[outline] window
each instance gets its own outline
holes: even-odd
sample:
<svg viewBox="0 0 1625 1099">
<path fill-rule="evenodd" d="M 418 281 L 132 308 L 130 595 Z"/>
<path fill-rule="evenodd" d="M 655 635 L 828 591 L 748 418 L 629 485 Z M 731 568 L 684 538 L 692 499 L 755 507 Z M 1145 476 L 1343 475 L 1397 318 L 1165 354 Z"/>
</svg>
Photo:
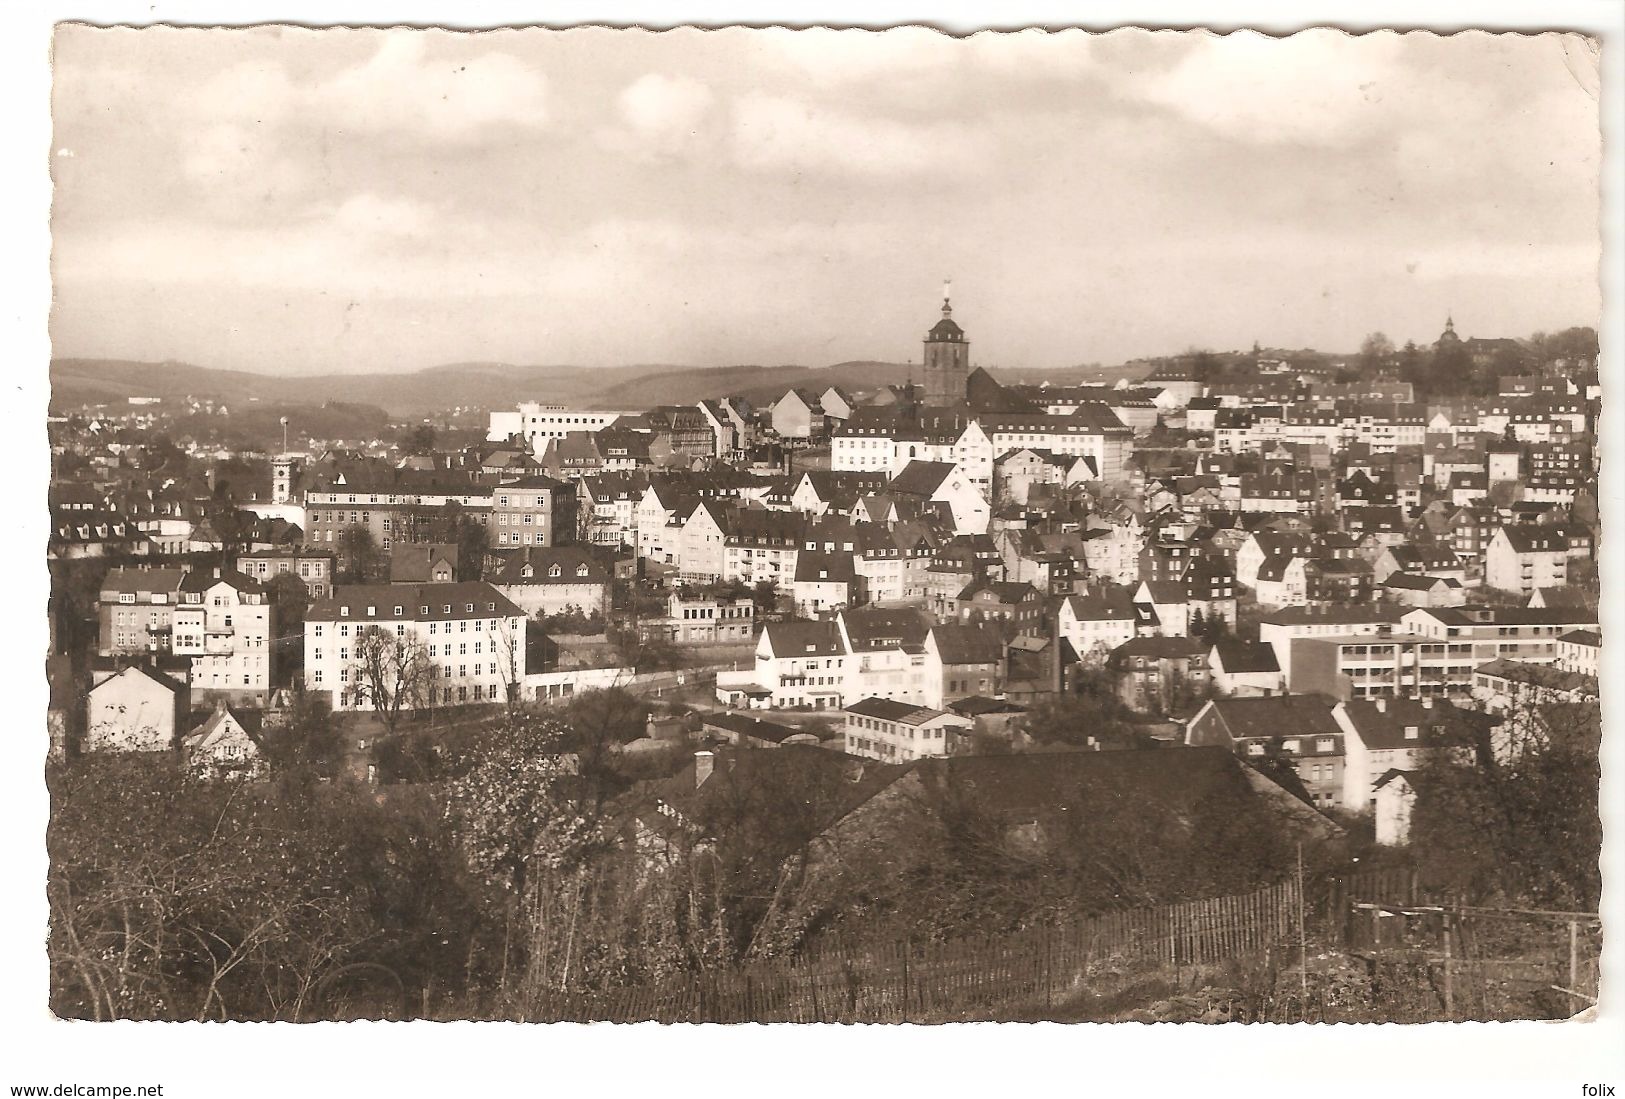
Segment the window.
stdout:
<svg viewBox="0 0 1625 1099">
<path fill-rule="evenodd" d="M 340 613 L 341 617 L 348 617 L 349 613 L 349 606 L 340 606 Z"/>
</svg>

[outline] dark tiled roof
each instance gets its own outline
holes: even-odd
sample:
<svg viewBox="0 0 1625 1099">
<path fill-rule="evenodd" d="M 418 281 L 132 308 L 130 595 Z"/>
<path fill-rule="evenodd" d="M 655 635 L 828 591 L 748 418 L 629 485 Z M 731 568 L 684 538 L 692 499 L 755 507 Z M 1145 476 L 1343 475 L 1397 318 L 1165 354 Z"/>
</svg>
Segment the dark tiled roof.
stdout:
<svg viewBox="0 0 1625 1099">
<path fill-rule="evenodd" d="M 1224 671 L 1229 674 L 1264 673 L 1279 673 L 1280 669 L 1274 647 L 1268 644 L 1249 642 L 1234 637 L 1222 637 L 1215 643 L 1214 648 Z"/>
</svg>

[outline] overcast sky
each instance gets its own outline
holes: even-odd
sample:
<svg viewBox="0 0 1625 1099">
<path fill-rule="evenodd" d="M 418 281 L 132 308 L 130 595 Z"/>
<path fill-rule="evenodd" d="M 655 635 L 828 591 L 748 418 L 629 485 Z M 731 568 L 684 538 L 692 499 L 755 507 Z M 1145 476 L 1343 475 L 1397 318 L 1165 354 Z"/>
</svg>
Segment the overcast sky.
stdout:
<svg viewBox="0 0 1625 1099">
<path fill-rule="evenodd" d="M 1463 335 L 1502 336 L 1597 322 L 1600 309 L 1596 67 L 1584 44 L 1555 37 L 1303 34 L 1289 40 L 1137 33 L 945 37 L 934 32 L 645 32 L 104 31 L 64 27 L 55 41 L 54 352 L 292 373 L 410 369 L 446 362 L 732 364 L 917 359 L 947 276 L 977 364 L 1044 367 L 1252 344 L 1352 349 L 1367 331 L 1431 341 L 1451 310 Z"/>
</svg>

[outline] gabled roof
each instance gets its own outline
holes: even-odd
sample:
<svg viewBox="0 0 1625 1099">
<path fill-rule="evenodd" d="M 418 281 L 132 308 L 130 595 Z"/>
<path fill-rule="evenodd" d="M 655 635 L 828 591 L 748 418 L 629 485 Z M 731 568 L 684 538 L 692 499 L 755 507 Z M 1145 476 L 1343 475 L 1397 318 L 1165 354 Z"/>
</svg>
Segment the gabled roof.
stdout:
<svg viewBox="0 0 1625 1099">
<path fill-rule="evenodd" d="M 955 468 L 953 463 L 913 460 L 908 463 L 886 487 L 886 495 L 908 494 L 928 497 L 934 494 Z"/>
<path fill-rule="evenodd" d="M 1281 672 L 1274 647 L 1268 644 L 1251 642 L 1232 637 L 1222 637 L 1214 644 L 1213 655 L 1222 671 L 1227 674 L 1276 673 Z"/>
<path fill-rule="evenodd" d="M 501 565 L 487 577 L 492 583 L 504 585 L 606 583 L 610 578 L 608 570 L 590 553 L 580 546 L 565 545 L 552 547 L 528 546 L 505 552 L 497 550 L 491 555 L 500 559 Z M 556 564 L 561 575 L 555 577 L 549 575 Z M 587 570 L 586 576 L 579 574 L 584 566 Z M 526 575 L 527 564 L 530 574 Z"/>
<path fill-rule="evenodd" d="M 979 626 L 964 624 L 948 624 L 940 623 L 932 626 L 930 632 L 935 643 L 942 662 L 949 665 L 995 663 L 1000 660 L 1003 650 L 999 633 Z"/>
<path fill-rule="evenodd" d="M 1446 730 L 1466 730 L 1483 721 L 1483 715 L 1460 710 L 1448 701 L 1436 699 L 1430 707 L 1415 699 L 1392 698 L 1382 700 L 1381 706 L 1373 700 L 1353 700 L 1339 704 L 1341 709 L 1368 749 L 1382 750 L 1424 746 Z M 1407 736 L 1406 729 L 1416 730 L 1415 736 Z"/>
<path fill-rule="evenodd" d="M 1569 549 L 1568 538 L 1563 534 L 1549 527 L 1545 527 L 1535 524 L 1522 524 L 1502 527 L 1501 531 L 1515 553 L 1521 554 L 1547 552 L 1565 552 Z"/>
<path fill-rule="evenodd" d="M 1339 735 L 1343 732 L 1334 717 L 1332 703 L 1318 696 L 1304 695 L 1278 695 L 1269 697 L 1216 699 L 1209 704 L 1211 714 L 1233 740 L 1265 737 Z"/>
<path fill-rule="evenodd" d="M 264 588 L 262 584 L 233 569 L 198 569 L 187 573 L 183 578 L 178 589 L 185 592 L 200 593 L 206 591 L 220 583 L 227 584 L 239 592 L 252 593 L 262 593 Z"/>
<path fill-rule="evenodd" d="M 1066 604 L 1074 617 L 1080 621 L 1136 621 L 1138 616 L 1132 600 L 1132 594 L 1125 588 L 1113 585 L 1104 585 L 1081 594 L 1067 597 Z"/>
<path fill-rule="evenodd" d="M 797 553 L 794 583 L 852 583 L 856 576 L 852 554 L 848 552 L 828 552 L 803 549 Z"/>
<path fill-rule="evenodd" d="M 1442 585 L 1446 588 L 1460 588 L 1462 584 L 1454 578 L 1443 578 L 1427 575 L 1418 575 L 1396 571 L 1389 574 L 1384 583 L 1385 587 L 1402 590 L 1421 591 L 1430 591 Z"/>
<path fill-rule="evenodd" d="M 929 618 L 914 608 L 889 609 L 870 606 L 846 610 L 840 615 L 854 652 L 860 652 L 899 647 L 915 652 L 919 651 L 931 626 Z"/>
<path fill-rule="evenodd" d="M 446 563 L 455 577 L 459 559 L 459 547 L 455 544 L 398 544 L 392 548 L 390 560 L 390 579 L 392 583 L 429 583 L 433 578 L 433 570 L 438 563 Z"/>
<path fill-rule="evenodd" d="M 1145 657 L 1159 659 L 1193 659 L 1202 655 L 1206 645 L 1198 638 L 1153 635 L 1135 638 L 1116 647 L 1112 652 L 1113 658 Z"/>
<path fill-rule="evenodd" d="M 774 658 L 782 658 L 815 655 L 824 656 L 845 654 L 845 647 L 837 624 L 832 621 L 791 620 L 782 622 L 768 622 L 763 630 Z"/>
<path fill-rule="evenodd" d="M 100 678 L 89 688 L 93 693 L 109 682 L 122 676 L 139 676 L 163 687 L 174 695 L 186 687 L 174 678 L 160 673 L 143 664 L 129 664 Z"/>
</svg>

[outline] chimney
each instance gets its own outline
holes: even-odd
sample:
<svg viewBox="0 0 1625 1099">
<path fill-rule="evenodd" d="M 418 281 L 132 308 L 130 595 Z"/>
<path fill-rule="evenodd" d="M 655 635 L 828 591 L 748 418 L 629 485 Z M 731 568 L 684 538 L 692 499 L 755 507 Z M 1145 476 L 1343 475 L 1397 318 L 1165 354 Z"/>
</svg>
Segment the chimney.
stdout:
<svg viewBox="0 0 1625 1099">
<path fill-rule="evenodd" d="M 1386 713 L 1387 709 L 1387 698 L 1378 696 L 1375 700 L 1374 699 L 1376 708 L 1379 713 Z"/>
<path fill-rule="evenodd" d="M 713 771 L 715 759 L 714 753 L 708 750 L 695 751 L 695 785 L 697 789 L 709 778 Z"/>
</svg>

